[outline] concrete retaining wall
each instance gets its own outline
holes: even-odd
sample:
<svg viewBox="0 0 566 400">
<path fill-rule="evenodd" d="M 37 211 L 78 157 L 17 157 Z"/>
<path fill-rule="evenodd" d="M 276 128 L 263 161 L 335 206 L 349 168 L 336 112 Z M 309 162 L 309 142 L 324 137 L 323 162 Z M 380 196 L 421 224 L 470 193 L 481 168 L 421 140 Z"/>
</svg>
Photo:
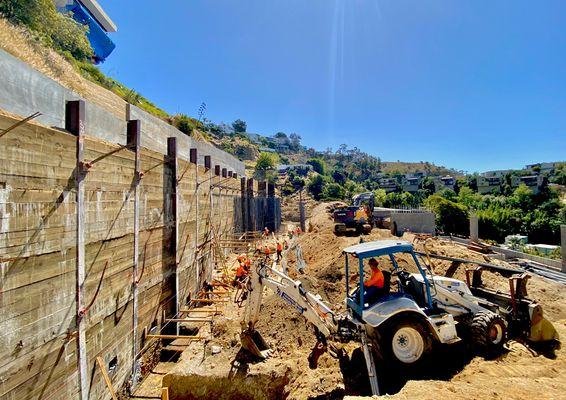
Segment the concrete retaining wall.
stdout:
<svg viewBox="0 0 566 400">
<path fill-rule="evenodd" d="M 78 96 L 4 52 L 0 51 L 0 109 L 18 117 L 0 115 L 0 327 L 0 399 L 80 399 L 80 382 L 90 393 L 90 399 L 110 399 L 95 359 L 100 356 L 105 366 L 116 363 L 111 375 L 112 384 L 119 389 L 133 378 L 133 365 L 154 342 L 146 337 L 146 331 L 168 329 L 163 320 L 176 315 L 176 306 L 186 306 L 188 297 L 194 296 L 211 273 L 215 252 L 212 239 L 229 238 L 235 232 L 259 228 L 255 222 L 251 225 L 244 224 L 243 197 L 240 179 L 224 172 L 244 173 L 243 164 L 229 155 L 205 143 L 197 142 L 160 120 L 131 105 L 123 115 L 141 122 L 139 153 L 121 146 L 127 143 L 127 122 L 91 103 L 85 103 L 84 116 L 78 124 L 80 133 L 65 130 L 65 105 L 68 100 L 76 100 Z M 274 206 L 249 206 L 255 211 L 252 221 L 280 221 L 280 216 L 264 214 L 279 211 L 277 198 L 264 196 L 256 202 Z M 3 131 L 37 110 L 43 115 L 2 135 Z M 92 301 L 92 307 L 79 319 L 78 305 L 85 306 Z M 212 156 L 212 169 L 203 166 L 205 154 Z M 197 162 L 190 162 L 190 148 L 197 150 Z M 259 184 L 251 182 L 252 197 L 259 193 Z M 79 380 L 80 359 L 85 360 L 83 378 Z M 84 270 L 84 285 L 77 285 L 80 270 Z M 176 157 L 170 151 L 176 139 Z"/>
<path fill-rule="evenodd" d="M 35 120 L 45 125 L 56 128 L 64 129 L 65 117 L 65 105 L 67 101 L 79 99 L 79 95 L 59 84 L 3 50 L 0 50 L 0 81 L 2 86 L 0 92 L 0 108 L 11 113 L 24 117 L 37 112 L 43 113 Z M 135 106 L 128 104 L 122 114 L 127 117 L 123 120 L 114 115 L 87 101 L 86 106 L 86 123 L 90 135 L 118 144 L 125 144 L 125 125 L 127 120 L 142 120 L 142 146 L 146 148 L 163 154 L 167 154 L 167 137 L 177 137 L 179 141 L 180 158 L 189 159 L 188 152 L 190 148 L 197 148 L 199 159 L 201 163 L 205 155 L 211 155 L 213 165 L 219 165 L 241 176 L 245 176 L 245 167 L 243 163 L 231 155 L 219 149 L 208 143 L 196 141 L 167 123 Z"/>
<path fill-rule="evenodd" d="M 395 235 L 402 235 L 404 232 L 423 233 L 435 235 L 436 226 L 435 223 L 435 217 L 434 213 L 422 211 L 423 212 L 413 212 L 391 211 L 391 222 L 392 230 L 396 230 Z"/>
</svg>

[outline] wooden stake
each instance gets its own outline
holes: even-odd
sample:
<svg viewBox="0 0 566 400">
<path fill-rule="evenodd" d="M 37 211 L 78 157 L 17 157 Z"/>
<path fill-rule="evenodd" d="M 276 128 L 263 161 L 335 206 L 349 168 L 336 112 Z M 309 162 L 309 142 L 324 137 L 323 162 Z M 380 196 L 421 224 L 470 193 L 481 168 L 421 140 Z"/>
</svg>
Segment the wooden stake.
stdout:
<svg viewBox="0 0 566 400">
<path fill-rule="evenodd" d="M 164 387 L 163 389 L 162 387 L 161 400 L 169 400 L 169 392 L 168 387 Z"/>
<path fill-rule="evenodd" d="M 101 371 L 102 377 L 103 375 L 104 380 L 113 400 L 118 400 L 114 389 L 110 378 L 108 374 L 105 366 L 103 361 L 101 357 L 96 357 L 96 361 Z"/>
</svg>

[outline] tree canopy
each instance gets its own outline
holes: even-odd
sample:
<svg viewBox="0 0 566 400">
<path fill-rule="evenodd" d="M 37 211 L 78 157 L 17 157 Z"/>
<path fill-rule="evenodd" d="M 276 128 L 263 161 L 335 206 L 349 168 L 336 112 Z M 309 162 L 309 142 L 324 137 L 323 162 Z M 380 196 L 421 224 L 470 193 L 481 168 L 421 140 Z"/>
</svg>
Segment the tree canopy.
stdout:
<svg viewBox="0 0 566 400">
<path fill-rule="evenodd" d="M 245 133 L 247 130 L 247 123 L 239 118 L 232 123 L 232 127 L 235 133 Z"/>
</svg>

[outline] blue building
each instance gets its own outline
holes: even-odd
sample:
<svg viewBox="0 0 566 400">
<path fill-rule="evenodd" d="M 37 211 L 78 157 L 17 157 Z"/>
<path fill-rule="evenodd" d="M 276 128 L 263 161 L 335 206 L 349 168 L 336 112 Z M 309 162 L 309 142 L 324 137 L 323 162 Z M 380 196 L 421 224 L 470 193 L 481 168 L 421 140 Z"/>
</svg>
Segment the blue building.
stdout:
<svg viewBox="0 0 566 400">
<path fill-rule="evenodd" d="M 107 34 L 118 30 L 115 24 L 108 16 L 96 0 L 55 0 L 55 4 L 58 11 L 62 13 L 71 13 L 74 20 L 83 25 L 88 26 L 88 39 L 94 52 L 94 62 L 97 63 L 103 62 L 111 54 L 115 47 L 115 45 Z"/>
</svg>

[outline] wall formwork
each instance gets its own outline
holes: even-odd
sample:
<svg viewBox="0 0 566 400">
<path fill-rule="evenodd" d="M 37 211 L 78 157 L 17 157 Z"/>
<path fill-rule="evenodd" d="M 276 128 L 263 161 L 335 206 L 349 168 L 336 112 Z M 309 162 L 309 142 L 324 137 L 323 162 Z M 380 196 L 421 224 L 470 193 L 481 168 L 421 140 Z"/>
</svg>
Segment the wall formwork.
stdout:
<svg viewBox="0 0 566 400">
<path fill-rule="evenodd" d="M 225 176 L 210 165 L 206 168 L 195 155 L 194 161 L 140 147 L 136 150 L 89 135 L 88 123 L 79 136 L 68 131 L 26 123 L 0 137 L 0 399 L 108 399 L 109 395 L 95 361 L 100 356 L 105 366 L 116 365 L 110 371 L 113 385 L 118 388 L 130 383 L 135 366 L 151 343 L 145 337 L 147 331 L 155 327 L 159 328 L 210 278 L 213 265 L 213 242 L 234 232 L 257 229 L 260 225 L 243 223 L 246 213 L 241 206 L 255 210 L 253 220 L 265 222 L 268 198 L 251 182 L 251 194 L 259 197 L 252 202 L 241 188 L 248 184 L 235 176 Z M 84 257 L 84 286 L 77 285 L 78 257 Z M 83 206 L 78 207 L 77 167 L 82 173 Z M 0 129 L 5 129 L 18 122 L 17 118 L 0 115 Z M 82 318 L 77 317 L 77 307 L 86 307 L 92 303 Z M 79 142 L 82 148 L 82 165 L 77 162 Z M 80 342 L 79 325 L 86 336 L 81 348 Z M 87 386 L 88 397 L 81 390 L 81 385 Z M 79 214 L 84 218 L 79 225 L 77 218 Z M 280 222 L 278 216 L 266 218 Z M 81 371 L 81 359 L 86 367 Z"/>
</svg>

